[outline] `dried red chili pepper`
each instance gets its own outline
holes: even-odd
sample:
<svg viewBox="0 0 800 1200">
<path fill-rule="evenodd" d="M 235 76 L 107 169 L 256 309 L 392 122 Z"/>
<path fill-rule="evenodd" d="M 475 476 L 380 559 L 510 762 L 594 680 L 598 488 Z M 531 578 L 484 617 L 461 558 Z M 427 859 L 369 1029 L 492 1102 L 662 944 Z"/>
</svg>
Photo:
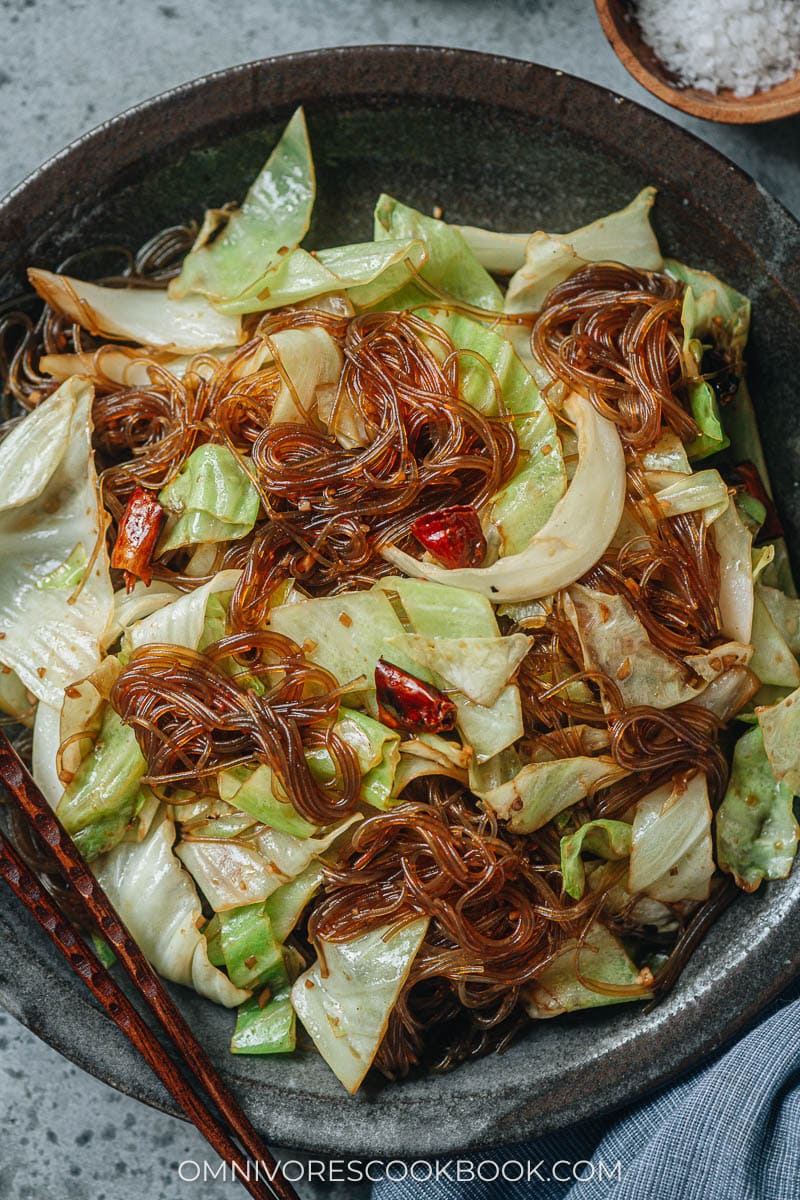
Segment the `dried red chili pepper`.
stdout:
<svg viewBox="0 0 800 1200">
<path fill-rule="evenodd" d="M 445 732 L 454 729 L 457 711 L 455 704 L 439 690 L 382 658 L 376 663 L 375 678 L 379 720 L 391 728 L 412 731 L 424 731 Z"/>
<path fill-rule="evenodd" d="M 127 591 L 131 591 L 137 578 L 149 585 L 152 578 L 151 561 L 166 515 L 165 511 L 153 493 L 138 486 L 130 496 L 119 523 L 117 538 L 111 557 L 111 566 L 124 571 Z"/>
<path fill-rule="evenodd" d="M 487 545 L 477 512 L 473 507 L 457 505 L 426 514 L 416 519 L 411 527 L 411 532 L 417 540 L 447 568 L 472 567 L 480 566 L 486 555 Z"/>
<path fill-rule="evenodd" d="M 754 538 L 754 544 L 758 545 L 784 536 L 783 528 L 773 501 L 768 493 L 755 464 L 751 461 L 745 461 L 733 466 L 723 466 L 720 471 L 726 483 L 736 488 L 747 492 L 764 506 L 766 514 L 764 523 Z"/>
</svg>

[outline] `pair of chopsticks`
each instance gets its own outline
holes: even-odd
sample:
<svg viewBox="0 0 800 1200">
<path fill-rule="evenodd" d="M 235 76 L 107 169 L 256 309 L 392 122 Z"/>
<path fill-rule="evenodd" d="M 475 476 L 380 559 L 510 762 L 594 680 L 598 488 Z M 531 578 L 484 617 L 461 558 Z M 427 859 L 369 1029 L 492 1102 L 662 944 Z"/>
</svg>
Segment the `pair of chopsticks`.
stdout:
<svg viewBox="0 0 800 1200">
<path fill-rule="evenodd" d="M 0 878 L 5 880 L 69 964 L 166 1087 L 179 1106 L 218 1154 L 226 1161 L 255 1200 L 300 1200 L 225 1084 L 151 966 L 121 922 L 118 915 L 2 730 L 0 730 L 0 781 L 7 787 L 13 804 L 26 816 L 61 870 L 85 912 L 111 946 L 133 984 L 154 1015 L 178 1059 L 191 1071 L 200 1087 L 194 1087 L 171 1058 L 120 987 L 0 830 Z"/>
</svg>

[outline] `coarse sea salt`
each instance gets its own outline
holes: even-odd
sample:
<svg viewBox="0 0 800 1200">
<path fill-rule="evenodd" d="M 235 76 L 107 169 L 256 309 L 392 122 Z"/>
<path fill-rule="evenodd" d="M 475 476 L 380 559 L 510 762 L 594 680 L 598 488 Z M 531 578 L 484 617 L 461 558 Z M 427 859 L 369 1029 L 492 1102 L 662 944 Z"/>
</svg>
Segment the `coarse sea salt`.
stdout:
<svg viewBox="0 0 800 1200">
<path fill-rule="evenodd" d="M 721 89 L 731 89 L 736 96 L 747 97 L 789 79 L 800 67 L 800 0 L 636 0 L 635 13 L 644 39 L 662 62 L 684 84 L 716 93 Z"/>
</svg>

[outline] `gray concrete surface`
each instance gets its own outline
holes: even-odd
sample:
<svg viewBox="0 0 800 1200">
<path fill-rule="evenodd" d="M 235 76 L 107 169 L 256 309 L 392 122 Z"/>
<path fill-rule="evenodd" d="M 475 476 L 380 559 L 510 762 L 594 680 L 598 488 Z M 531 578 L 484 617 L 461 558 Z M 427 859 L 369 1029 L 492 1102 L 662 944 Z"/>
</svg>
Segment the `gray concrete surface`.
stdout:
<svg viewBox="0 0 800 1200">
<path fill-rule="evenodd" d="M 404 42 L 456 45 L 530 58 L 597 81 L 675 118 L 676 114 L 648 96 L 622 69 L 599 30 L 591 0 L 282 0 L 38 0 L 0 0 L 0 192 L 4 192 L 74 137 L 139 100 L 205 72 L 271 54 L 337 44 Z M 210 1200 L 243 1194 L 234 1183 L 181 1181 L 178 1164 L 206 1159 L 203 1141 L 190 1128 L 112 1091 L 65 1061 L 6 1015 L 0 1015 L 0 1200 L 180 1200 Z M 678 116 L 680 122 L 728 154 L 800 215 L 800 119 L 753 128 L 725 128 Z M 304 1197 L 356 1200 L 367 1193 L 353 1187 L 300 1187 Z"/>
</svg>

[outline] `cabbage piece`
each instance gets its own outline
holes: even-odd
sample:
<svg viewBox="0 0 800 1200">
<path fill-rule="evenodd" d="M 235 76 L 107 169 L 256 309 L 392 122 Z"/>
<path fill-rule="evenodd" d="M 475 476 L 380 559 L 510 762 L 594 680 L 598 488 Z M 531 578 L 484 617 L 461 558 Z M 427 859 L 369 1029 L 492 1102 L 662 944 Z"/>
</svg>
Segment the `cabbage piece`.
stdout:
<svg viewBox="0 0 800 1200">
<path fill-rule="evenodd" d="M 783 591 L 762 584 L 759 588 L 759 597 L 771 618 L 793 655 L 800 655 L 800 600 L 793 596 L 787 596 Z"/>
<path fill-rule="evenodd" d="M 134 812 L 132 821 L 123 835 L 123 840 L 137 842 L 142 841 L 147 835 L 161 808 L 161 801 L 149 787 L 143 786 L 140 790 Z"/>
<path fill-rule="evenodd" d="M 130 387 L 144 388 L 152 385 L 154 372 L 159 375 L 165 371 L 179 379 L 183 378 L 189 367 L 195 360 L 195 354 L 179 355 L 159 350 L 144 351 L 140 349 L 112 344 L 104 345 L 93 351 L 73 354 L 54 354 L 41 356 L 39 360 L 39 371 L 62 381 L 76 374 L 89 379 L 94 383 L 103 385 L 114 384 Z M 234 346 L 204 352 L 220 361 L 236 351 Z"/>
<path fill-rule="evenodd" d="M 631 852 L 631 826 L 626 822 L 616 820 L 598 819 L 584 824 L 576 832 L 562 838 L 560 843 L 561 867 L 564 890 L 576 900 L 582 897 L 585 885 L 585 872 L 581 852 L 586 851 L 609 861 L 616 861 L 628 857 Z"/>
<path fill-rule="evenodd" d="M 158 553 L 163 554 L 181 547 L 240 539 L 250 532 L 256 521 L 260 503 L 258 493 L 235 454 L 225 445 L 207 443 L 196 448 L 184 463 L 179 472 L 159 494 L 159 501 L 171 517 L 159 544 Z"/>
<path fill-rule="evenodd" d="M 29 693 L 17 674 L 8 667 L 1 667 L 0 672 L 0 712 L 12 717 L 16 721 L 29 727 L 33 725 L 36 703 Z"/>
<path fill-rule="evenodd" d="M 572 481 L 545 524 L 519 553 L 502 557 L 489 567 L 447 569 L 415 558 L 391 545 L 382 548 L 383 556 L 406 574 L 478 591 L 495 602 L 524 601 L 550 595 L 574 582 L 599 560 L 614 536 L 623 511 L 626 485 L 624 456 L 618 434 L 613 424 L 599 415 L 589 401 L 573 392 L 564 402 L 565 412 L 577 426 L 579 462 Z"/>
<path fill-rule="evenodd" d="M 708 381 L 698 378 L 702 370 L 703 338 L 708 339 L 714 332 L 711 319 L 715 315 L 709 309 L 709 298 L 718 293 L 700 290 L 697 295 L 691 286 L 687 286 L 684 296 L 681 317 L 684 334 L 683 355 L 687 375 L 689 379 L 688 392 L 691 411 L 700 431 L 688 448 L 689 458 L 702 459 L 725 448 L 730 444 L 722 424 L 717 397 L 713 387 Z"/>
<path fill-rule="evenodd" d="M 478 762 L 473 759 L 469 764 L 469 784 L 471 789 L 476 795 L 480 796 L 509 782 L 522 770 L 523 762 L 519 752 L 513 747 L 507 747 L 490 759 L 483 762 Z"/>
<path fill-rule="evenodd" d="M 670 517 L 690 512 L 702 512 L 706 525 L 712 524 L 729 507 L 729 492 L 718 471 L 711 468 L 686 474 L 682 472 L 656 471 L 647 472 L 646 479 L 664 516 Z"/>
<path fill-rule="evenodd" d="M 693 671 L 703 679 L 709 681 L 716 679 L 720 674 L 730 670 L 735 666 L 746 667 L 751 660 L 753 653 L 752 645 L 733 641 L 721 644 L 701 654 L 687 655 L 684 661 Z"/>
<path fill-rule="evenodd" d="M 76 588 L 82 582 L 88 566 L 88 557 L 82 544 L 78 544 L 66 560 L 47 574 L 38 578 L 35 585 L 41 590 Z"/>
<path fill-rule="evenodd" d="M 65 786 L 70 786 L 82 768 L 86 771 L 90 765 L 87 760 L 92 756 L 104 721 L 109 719 L 108 697 L 122 669 L 119 659 L 109 654 L 90 675 L 67 687 L 60 710 L 41 704 L 34 734 L 34 775 L 55 808 L 64 793 Z M 114 791 L 113 769 L 106 782 Z M 137 804 L 134 812 L 142 811 L 142 804 Z M 91 803 L 91 791 L 85 796 Z"/>
<path fill-rule="evenodd" d="M 412 964 L 426 934 L 429 918 L 422 916 L 397 931 L 390 926 L 378 928 L 347 942 L 321 942 L 324 964 L 319 961 L 297 979 L 290 993 L 294 1009 L 324 1059 L 352 1095 L 357 1091 L 375 1056 L 385 1034 L 390 1016 L 407 978 Z"/>
<path fill-rule="evenodd" d="M 724 430 L 717 397 L 712 385 L 706 380 L 689 381 L 688 394 L 690 410 L 699 430 L 698 434 L 687 447 L 688 456 L 693 460 L 700 460 L 727 448 L 731 443 Z"/>
<path fill-rule="evenodd" d="M 165 644 L 197 649 L 203 638 L 209 604 L 213 596 L 233 590 L 241 574 L 240 570 L 224 570 L 215 575 L 209 582 L 188 593 L 179 594 L 179 598 L 167 604 L 134 623 L 128 628 L 127 637 L 132 650 L 150 644 Z"/>
<path fill-rule="evenodd" d="M 517 625 L 523 629 L 538 629 L 543 628 L 552 612 L 552 597 L 545 597 L 541 599 L 515 603 L 503 604 L 498 606 L 498 615 L 510 618 Z"/>
<path fill-rule="evenodd" d="M 753 624 L 754 604 L 754 586 L 751 553 L 752 537 L 742 522 L 735 505 L 729 504 L 726 510 L 715 521 L 712 530 L 714 541 L 720 560 L 720 574 L 719 607 L 722 620 L 721 631 L 727 636 L 742 642 L 750 642 Z"/>
<path fill-rule="evenodd" d="M 755 891 L 763 879 L 779 879 L 789 876 L 795 856 L 799 832 L 793 809 L 793 791 L 786 781 L 776 779 L 766 753 L 762 730 L 758 725 L 739 738 L 734 749 L 731 773 L 725 797 L 716 816 L 717 857 L 720 867 L 733 875 L 738 886 L 749 892 Z M 774 751 L 774 731 L 770 729 L 770 741 Z"/>
<path fill-rule="evenodd" d="M 438 641 L 440 633 L 455 640 L 489 639 L 498 640 L 500 635 L 493 609 L 489 601 L 479 593 L 418 580 L 389 577 L 380 584 L 396 592 L 415 634 L 425 639 Z M 479 763 L 491 758 L 523 735 L 523 726 L 519 691 L 515 684 L 507 682 L 491 705 L 482 705 L 457 692 L 451 697 L 457 708 L 457 726 L 463 741 L 471 747 Z M 414 664 L 411 669 L 413 674 L 425 678 L 428 673 L 426 667 Z M 440 687 L 446 686 L 446 681 L 434 671 L 433 680 Z M 402 654 L 399 644 L 392 647 L 393 655 Z"/>
<path fill-rule="evenodd" d="M 74 778 L 67 786 L 57 809 L 57 816 L 88 862 L 113 848 L 122 838 L 137 809 L 147 796 L 142 794 L 141 781 L 146 769 L 146 762 L 139 749 L 133 729 L 123 723 L 116 712 L 108 708 L 93 749 L 85 759 Z"/>
<path fill-rule="evenodd" d="M 699 770 L 685 784 L 680 781 L 660 787 L 638 802 L 634 818 L 629 874 L 627 888 L 632 893 L 644 892 L 654 899 L 664 902 L 707 899 L 714 868 L 711 839 L 711 812 L 705 775 Z"/>
<path fill-rule="evenodd" d="M 0 446 L 0 661 L 15 672 L 29 692 L 52 707 L 60 708 L 65 687 L 87 676 L 97 664 L 113 617 L 113 596 L 104 536 L 107 518 L 101 508 L 91 446 L 91 419 L 92 387 L 83 380 L 66 381 L 8 434 Z M 74 556 L 79 546 L 86 565 L 79 585 L 37 587 Z"/>
<path fill-rule="evenodd" d="M 383 810 L 389 809 L 395 793 L 395 775 L 400 762 L 400 734 L 371 717 L 357 710 L 342 708 L 334 728 L 336 733 L 355 750 L 362 774 L 359 796 L 363 802 Z M 306 756 L 313 773 L 324 781 L 333 777 L 333 763 L 326 750 L 309 751 Z"/>
<path fill-rule="evenodd" d="M 400 737 L 399 733 L 360 711 L 343 707 L 334 728 L 335 732 L 356 751 L 360 767 L 365 777 L 372 770 L 388 761 L 396 763 L 399 752 Z"/>
<path fill-rule="evenodd" d="M 463 770 L 469 767 L 473 757 L 471 748 L 431 732 L 416 732 L 400 745 L 400 752 L 410 754 L 435 762 Z"/>
<path fill-rule="evenodd" d="M 224 802 L 212 801 L 206 813 L 194 812 L 189 816 L 181 813 L 182 806 L 175 805 L 183 834 L 195 840 L 215 840 L 247 836 L 259 823 L 250 814 L 236 809 Z"/>
<path fill-rule="evenodd" d="M 381 809 L 390 807 L 393 794 L 394 778 L 400 756 L 399 749 L 400 735 L 368 715 L 355 710 L 341 708 L 334 730 L 340 738 L 355 750 L 362 775 L 359 798 L 364 802 Z M 330 782 L 335 776 L 335 765 L 326 747 L 319 747 L 304 753 L 312 775 L 320 782 Z"/>
<path fill-rule="evenodd" d="M 764 749 L 776 780 L 783 783 L 796 795 L 800 795 L 800 687 L 772 706 L 760 706 L 756 708 L 758 723 L 762 734 Z"/>
<path fill-rule="evenodd" d="M 485 415 L 496 415 L 503 410 L 497 400 L 512 414 L 521 453 L 519 464 L 513 476 L 500 490 L 492 501 L 489 518 L 499 534 L 504 555 L 516 553 L 523 549 L 549 518 L 566 489 L 566 476 L 560 440 L 553 417 L 532 377 L 506 337 L 461 314 L 433 307 L 419 310 L 417 315 L 443 329 L 458 348 L 467 351 L 459 360 L 460 384 L 465 399 Z"/>
<path fill-rule="evenodd" d="M 469 783 L 468 769 L 473 759 L 472 747 L 453 742 L 436 734 L 424 732 L 412 735 L 400 745 L 400 760 L 395 773 L 392 796 L 397 798 L 410 782 L 421 777 L 438 775 L 455 779 L 465 786 Z"/>
<path fill-rule="evenodd" d="M 235 1029 L 230 1044 L 231 1054 L 252 1054 L 285 1053 L 293 1051 L 296 1046 L 296 1016 L 291 1004 L 289 978 L 284 965 L 276 966 L 264 985 L 270 988 L 270 999 L 265 1003 L 257 996 L 253 996 L 239 1007 Z"/>
<path fill-rule="evenodd" d="M 119 634 L 132 625 L 178 599 L 183 594 L 171 584 L 155 579 L 148 586 L 141 580 L 137 580 L 129 593 L 125 587 L 114 593 L 114 625 L 108 641 L 113 642 Z"/>
<path fill-rule="evenodd" d="M 627 891 L 618 878 L 618 871 L 612 863 L 597 862 L 585 865 L 586 883 L 591 892 L 605 892 L 603 911 L 606 916 L 620 916 L 629 924 L 634 923 L 653 927 L 660 932 L 673 932 L 679 928 L 679 921 L 674 911 L 665 904 L 642 895 L 636 896 Z"/>
<path fill-rule="evenodd" d="M 401 753 L 400 761 L 395 773 L 392 791 L 392 799 L 394 800 L 401 796 L 407 785 L 418 778 L 438 776 L 454 779 L 466 787 L 468 783 L 468 772 L 452 763 L 448 763 L 409 753 Z"/>
<path fill-rule="evenodd" d="M 773 562 L 775 558 L 775 548 L 773 544 L 765 545 L 753 550 L 751 554 L 752 571 L 752 575 L 754 583 L 759 581 Z"/>
<path fill-rule="evenodd" d="M 454 225 L 453 227 L 464 239 L 476 260 L 490 273 L 503 275 L 512 274 L 524 265 L 527 245 L 531 235 L 527 233 L 504 233 L 473 226 Z"/>
<path fill-rule="evenodd" d="M 282 385 L 274 401 L 270 417 L 270 424 L 289 422 L 304 424 L 326 422 L 326 414 L 332 413 L 343 363 L 342 351 L 328 332 L 320 327 L 311 326 L 307 328 L 278 332 L 268 339 L 282 378 Z"/>
<path fill-rule="evenodd" d="M 460 638 L 498 638 L 500 633 L 492 605 L 481 592 L 415 579 L 407 579 L 400 576 L 387 576 L 376 585 L 397 595 L 414 633 L 426 638 L 436 638 L 440 636 Z"/>
<path fill-rule="evenodd" d="M 318 828 L 300 816 L 283 792 L 271 768 L 264 763 L 252 769 L 244 766 L 221 770 L 216 777 L 220 799 L 250 815 L 258 822 L 298 838 L 311 837 Z"/>
<path fill-rule="evenodd" d="M 739 492 L 734 494 L 733 499 L 737 512 L 745 526 L 754 538 L 764 525 L 767 511 L 765 505 L 758 499 L 747 492 Z M 758 553 L 762 555 L 769 553 L 774 559 L 774 546 L 766 545 L 761 547 Z"/>
<path fill-rule="evenodd" d="M 282 948 L 275 936 L 263 902 L 244 906 L 219 914 L 220 943 L 229 977 L 236 986 L 251 991 L 262 985 L 266 976 L 275 970 L 276 966 L 283 966 Z"/>
<path fill-rule="evenodd" d="M 768 494 L 772 495 L 768 469 L 764 455 L 752 401 L 745 379 L 741 377 L 735 397 L 725 407 L 725 429 L 731 440 L 730 457 L 734 462 L 753 461 Z M 771 541 L 775 551 L 775 563 L 765 582 L 771 586 L 779 588 L 790 597 L 795 597 L 797 593 L 787 546 L 784 537 Z"/>
<path fill-rule="evenodd" d="M 476 762 L 483 762 L 493 757 L 506 747 L 512 745 L 524 732 L 519 691 L 515 684 L 508 684 L 492 706 L 482 706 L 456 694 L 452 696 L 457 708 L 457 726 L 462 740 L 472 748 Z"/>
<path fill-rule="evenodd" d="M 541 828 L 558 814 L 601 788 L 609 785 L 628 773 L 608 757 L 579 756 L 525 764 L 510 780 L 479 792 L 481 798 L 498 816 L 507 821 L 510 829 L 517 834 L 529 833 Z"/>
<path fill-rule="evenodd" d="M 63 795 L 64 787 L 58 771 L 58 757 L 61 740 L 60 732 L 61 716 L 60 708 L 56 708 L 42 702 L 38 702 L 34 718 L 32 755 L 32 775 L 51 808 L 55 810 Z"/>
<path fill-rule="evenodd" d="M 263 901 L 281 886 L 300 874 L 360 817 L 356 816 L 334 826 L 324 837 L 301 839 L 268 827 L 259 827 L 259 831 L 246 837 L 215 840 L 195 840 L 186 833 L 176 850 L 176 854 L 190 872 L 215 912 L 225 911 L 239 906 Z"/>
<path fill-rule="evenodd" d="M 595 920 L 580 945 L 574 940 L 566 944 L 525 990 L 524 997 L 529 1017 L 543 1019 L 582 1009 L 648 998 L 651 994 L 647 989 L 652 980 L 652 974 L 647 967 L 638 970 L 620 943 L 603 925 Z M 591 980 L 617 988 L 630 988 L 628 994 L 610 994 L 589 988 L 583 982 Z"/>
<path fill-rule="evenodd" d="M 710 273 L 693 269 L 673 259 L 667 258 L 663 263 L 667 273 L 687 285 L 688 305 L 685 299 L 682 317 L 684 328 L 684 358 L 688 374 L 695 377 L 701 372 L 703 344 L 714 344 L 719 350 L 728 355 L 737 374 L 742 374 L 742 355 L 749 331 L 751 306 L 749 299 Z"/>
<path fill-rule="evenodd" d="M 155 347 L 178 353 L 200 353 L 217 348 L 237 346 L 243 337 L 239 317 L 219 313 L 202 295 L 172 300 L 165 291 L 149 288 L 111 288 L 30 267 L 28 276 L 37 293 L 58 312 L 63 314 L 94 335 L 132 341 L 147 347 Z"/>
<path fill-rule="evenodd" d="M 270 614 L 270 627 L 301 644 L 309 658 L 332 673 L 340 685 L 355 684 L 344 698 L 349 704 L 358 703 L 366 696 L 374 712 L 374 673 L 377 660 L 382 656 L 419 676 L 420 670 L 414 663 L 388 645 L 388 639 L 403 633 L 403 628 L 385 593 L 378 588 L 369 590 L 307 600 L 275 607 Z"/>
<path fill-rule="evenodd" d="M 669 431 L 663 431 L 659 439 L 651 449 L 644 452 L 641 456 L 642 466 L 648 471 L 667 471 L 675 473 L 691 474 L 692 470 L 683 443 L 677 435 Z"/>
<path fill-rule="evenodd" d="M 279 141 L 251 186 L 241 207 L 229 214 L 207 214 L 206 223 L 194 246 L 183 262 L 180 275 L 170 283 L 169 293 L 176 298 L 199 292 L 214 301 L 233 299 L 254 288 L 268 286 L 269 270 L 290 250 L 297 246 L 308 230 L 315 197 L 315 174 L 303 108 L 298 108 L 287 125 Z M 223 220 L 225 225 L 219 233 L 219 225 Z M 213 241 L 208 240 L 212 232 L 216 235 Z"/>
<path fill-rule="evenodd" d="M 429 217 L 383 193 L 379 198 L 374 212 L 374 236 L 376 241 L 387 239 L 413 239 L 421 241 L 426 248 L 427 259 L 420 271 L 420 276 L 438 292 L 484 309 L 501 311 L 503 304 L 502 293 L 487 271 L 482 267 L 457 229 L 440 220 Z M 396 307 L 406 307 L 401 298 Z"/>
<path fill-rule="evenodd" d="M 115 655 L 107 655 L 90 675 L 68 688 L 60 710 L 60 723 L 55 738 L 55 754 L 60 778 L 64 785 L 70 784 L 87 758 L 92 752 L 104 721 L 107 717 L 108 703 L 112 689 L 122 671 L 122 664 Z"/>
<path fill-rule="evenodd" d="M 527 245 L 525 263 L 511 278 L 505 300 L 505 312 L 539 312 L 550 290 L 577 270 L 591 262 L 616 261 L 631 267 L 647 270 L 661 270 L 663 261 L 657 240 L 650 224 L 649 214 L 655 199 L 655 189 L 648 187 L 642 191 L 624 208 L 570 233 L 559 235 L 551 235 L 540 231 L 532 234 Z"/>
<path fill-rule="evenodd" d="M 729 447 L 730 441 L 722 421 L 716 393 L 711 383 L 698 377 L 702 370 L 703 351 L 706 345 L 716 346 L 730 357 L 734 371 L 741 376 L 743 368 L 742 355 L 749 331 L 750 301 L 708 273 L 692 271 L 673 260 L 667 260 L 667 271 L 687 283 L 682 312 L 682 322 L 684 330 L 684 360 L 689 378 L 688 392 L 691 411 L 699 427 L 699 434 L 687 448 L 690 459 L 700 459 Z"/>
<path fill-rule="evenodd" d="M 531 639 L 522 634 L 512 634 L 504 637 L 460 638 L 455 637 L 425 638 L 415 634 L 402 634 L 389 639 L 389 643 L 440 677 L 450 688 L 455 688 L 474 703 L 488 707 L 496 702 L 507 683 L 511 680 L 531 645 Z"/>
<path fill-rule="evenodd" d="M 663 653 L 652 644 L 645 629 L 626 598 L 576 584 L 568 590 L 573 610 L 570 615 L 578 633 L 587 669 L 603 671 L 615 682 L 627 706 L 647 705 L 662 709 L 693 699 L 699 688 L 691 682 L 691 674 L 684 664 Z"/>
<path fill-rule="evenodd" d="M 609 749 L 611 740 L 608 729 L 595 727 L 581 723 L 569 726 L 567 736 L 568 743 L 578 755 L 595 756 Z M 550 762 L 563 757 L 563 730 L 554 730 L 540 735 L 534 742 L 530 754 L 532 762 Z M 581 699 L 592 696 L 588 690 L 581 694 Z"/>
<path fill-rule="evenodd" d="M 300 248 L 285 256 L 267 278 L 265 287 L 253 289 L 232 300 L 217 302 L 218 309 L 227 314 L 243 314 L 270 310 L 344 292 L 356 307 L 367 308 L 394 293 L 417 274 L 426 257 L 425 247 L 421 241 L 402 239 L 383 242 L 361 243 L 321 250 L 312 254 Z"/>
<path fill-rule="evenodd" d="M 190 987 L 214 1002 L 230 1007 L 243 1002 L 250 993 L 237 987 L 209 961 L 205 938 L 198 927 L 202 919 L 201 903 L 191 879 L 172 852 L 175 833 L 174 823 L 166 817 L 154 823 L 142 842 L 122 842 L 93 865 L 94 874 L 147 959 L 161 975 L 173 982 Z"/>
<path fill-rule="evenodd" d="M 723 725 L 739 714 L 744 707 L 756 695 L 761 685 L 756 676 L 746 666 L 737 665 L 723 671 L 708 683 L 706 687 L 696 696 L 692 703 L 700 706 L 715 714 Z"/>
<path fill-rule="evenodd" d="M 750 663 L 750 669 L 756 674 L 763 684 L 795 689 L 800 683 L 800 666 L 762 599 L 760 585 L 756 585 L 751 638 L 754 648 L 754 653 Z"/>
<path fill-rule="evenodd" d="M 314 861 L 296 877 L 273 891 L 265 902 L 265 911 L 270 921 L 274 935 L 280 942 L 284 942 L 294 928 L 311 899 L 320 887 L 323 877 L 322 862 Z"/>
<path fill-rule="evenodd" d="M 412 290 L 414 281 L 427 260 L 427 248 L 422 238 L 375 240 L 374 242 L 335 248 L 319 252 L 318 257 L 341 281 L 350 302 L 360 311 L 385 303 L 392 307 L 395 295 L 408 284 L 408 290 Z"/>
<path fill-rule="evenodd" d="M 97 934 L 90 934 L 90 941 L 95 953 L 103 966 L 109 969 L 115 965 L 117 961 L 116 955 L 107 942 Z"/>
<path fill-rule="evenodd" d="M 20 421 L 0 443 L 0 501 L 3 511 L 24 505 L 44 492 L 64 459 L 67 439 L 74 439 L 79 447 L 84 439 L 84 426 L 88 424 L 93 391 L 86 381 L 79 380 L 60 387 Z"/>
</svg>

